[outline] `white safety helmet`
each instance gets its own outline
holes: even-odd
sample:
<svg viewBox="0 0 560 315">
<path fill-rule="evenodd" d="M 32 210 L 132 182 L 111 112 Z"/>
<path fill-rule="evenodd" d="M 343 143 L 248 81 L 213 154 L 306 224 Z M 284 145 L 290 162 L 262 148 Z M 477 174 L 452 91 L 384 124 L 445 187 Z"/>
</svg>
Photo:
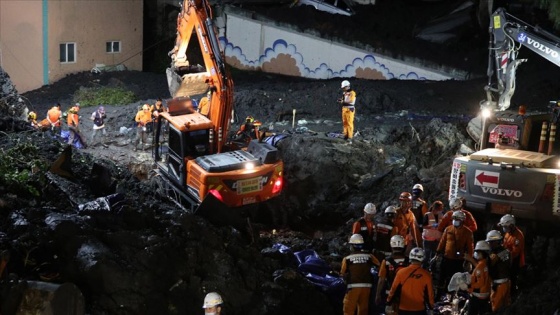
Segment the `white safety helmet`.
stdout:
<svg viewBox="0 0 560 315">
<path fill-rule="evenodd" d="M 424 251 L 422 248 L 418 247 L 412 249 L 409 255 L 409 259 L 410 261 L 415 260 L 421 262 L 424 260 L 424 255 L 425 257 Z"/>
<path fill-rule="evenodd" d="M 393 248 L 404 248 L 405 246 L 405 238 L 400 235 L 395 235 L 390 238 L 390 247 Z"/>
<path fill-rule="evenodd" d="M 387 214 L 396 214 L 396 207 L 392 205 L 390 206 L 389 206 L 385 209 L 384 213 Z"/>
<path fill-rule="evenodd" d="M 474 249 L 476 251 L 480 251 L 489 252 L 491 249 L 489 243 L 486 241 L 478 241 Z"/>
<path fill-rule="evenodd" d="M 367 214 L 371 214 L 375 215 L 377 213 L 376 206 L 372 203 L 367 203 L 364 208 L 364 212 Z"/>
<path fill-rule="evenodd" d="M 498 224 L 500 226 L 507 227 L 511 225 L 515 225 L 515 218 L 514 216 L 510 214 L 506 214 L 500 218 L 500 220 Z"/>
<path fill-rule="evenodd" d="M 488 232 L 486 238 L 486 242 L 495 241 L 501 241 L 503 238 L 502 234 L 498 231 L 496 230 L 492 230 Z"/>
<path fill-rule="evenodd" d="M 344 80 L 343 82 L 342 80 L 341 87 L 342 88 L 350 87 L 350 82 L 348 80 Z"/>
<path fill-rule="evenodd" d="M 462 203 L 461 199 L 457 198 L 454 198 L 450 200 L 449 205 L 452 210 L 457 210 L 462 208 Z"/>
<path fill-rule="evenodd" d="M 222 303 L 223 305 L 223 300 L 221 296 L 218 293 L 214 292 L 210 292 L 205 296 L 204 301 L 203 307 L 204 309 L 221 305 Z"/>
<path fill-rule="evenodd" d="M 412 189 L 413 190 L 419 190 L 423 192 L 424 190 L 423 186 L 420 184 L 415 184 Z"/>
<path fill-rule="evenodd" d="M 465 221 L 466 217 L 465 213 L 464 212 L 460 210 L 457 210 L 452 213 L 452 219 L 456 220 Z"/>
<path fill-rule="evenodd" d="M 354 234 L 350 237 L 349 244 L 357 245 L 364 244 L 364 241 L 362 235 L 358 234 Z"/>
</svg>

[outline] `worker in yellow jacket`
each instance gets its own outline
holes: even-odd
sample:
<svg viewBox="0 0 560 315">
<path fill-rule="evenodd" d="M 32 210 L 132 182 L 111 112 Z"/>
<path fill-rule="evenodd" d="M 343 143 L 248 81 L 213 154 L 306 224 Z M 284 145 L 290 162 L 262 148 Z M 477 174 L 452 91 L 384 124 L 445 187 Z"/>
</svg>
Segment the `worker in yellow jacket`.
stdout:
<svg viewBox="0 0 560 315">
<path fill-rule="evenodd" d="M 341 88 L 343 91 L 343 96 L 338 101 L 342 106 L 342 113 L 343 133 L 344 139 L 349 141 L 351 144 L 354 133 L 354 122 L 355 110 L 356 92 L 351 89 L 349 80 L 344 80 L 341 84 Z"/>
<path fill-rule="evenodd" d="M 134 141 L 134 146 L 133 150 L 136 151 L 140 142 L 142 143 L 142 150 L 147 149 L 147 124 L 152 121 L 152 114 L 150 110 L 150 106 L 148 104 L 144 104 L 141 109 L 136 113 L 135 120 L 137 124 L 137 130 L 136 137 Z"/>
</svg>

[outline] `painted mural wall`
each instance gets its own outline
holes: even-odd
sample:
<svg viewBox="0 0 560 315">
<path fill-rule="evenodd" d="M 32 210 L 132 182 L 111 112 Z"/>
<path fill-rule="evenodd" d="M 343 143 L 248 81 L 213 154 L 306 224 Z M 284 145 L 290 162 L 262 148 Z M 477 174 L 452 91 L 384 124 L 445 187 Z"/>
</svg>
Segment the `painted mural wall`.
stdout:
<svg viewBox="0 0 560 315">
<path fill-rule="evenodd" d="M 317 79 L 346 78 L 354 77 L 363 79 L 382 80 L 396 79 L 411 80 L 432 80 L 465 79 L 460 71 L 444 72 L 397 60 L 346 45 L 288 29 L 279 27 L 269 22 L 258 21 L 237 12 L 231 12 L 225 9 L 225 33 L 220 38 L 222 47 L 225 51 L 227 63 L 238 69 L 253 70 Z"/>
</svg>

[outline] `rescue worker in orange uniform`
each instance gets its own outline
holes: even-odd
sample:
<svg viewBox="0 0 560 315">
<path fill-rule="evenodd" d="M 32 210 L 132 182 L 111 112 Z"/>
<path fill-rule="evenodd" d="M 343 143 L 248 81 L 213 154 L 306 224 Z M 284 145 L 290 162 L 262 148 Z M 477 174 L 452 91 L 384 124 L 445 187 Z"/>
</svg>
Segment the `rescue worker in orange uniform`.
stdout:
<svg viewBox="0 0 560 315">
<path fill-rule="evenodd" d="M 147 124 L 152 121 L 152 114 L 150 111 L 150 107 L 148 104 L 144 104 L 139 112 L 138 111 L 135 117 L 135 120 L 137 124 L 137 131 L 136 138 L 134 141 L 134 146 L 133 150 L 136 151 L 140 142 L 142 143 L 142 150 L 146 149 L 147 145 Z"/>
<path fill-rule="evenodd" d="M 206 78 L 205 82 L 208 86 L 208 88 L 206 92 L 206 96 L 202 97 L 199 103 L 197 110 L 199 113 L 207 117 L 208 117 L 209 113 L 211 100 L 213 96 L 213 93 L 217 91 L 217 90 L 216 86 L 215 86 L 212 78 L 208 77 L 209 78 Z"/>
<path fill-rule="evenodd" d="M 474 257 L 471 257 L 465 254 L 465 260 L 469 261 L 475 268 L 472 273 L 469 288 L 470 297 L 469 300 L 469 308 L 468 315 L 482 315 L 490 312 L 491 309 L 490 304 L 490 295 L 492 282 L 489 274 L 488 259 L 491 248 L 487 241 L 477 241 L 474 251 Z"/>
<path fill-rule="evenodd" d="M 391 254 L 381 262 L 380 268 L 378 276 L 379 276 L 378 284 L 376 292 L 376 304 L 379 305 L 383 304 L 386 300 L 393 282 L 395 278 L 397 271 L 409 265 L 409 260 L 404 253 L 405 247 L 405 241 L 403 237 L 399 235 L 393 235 L 390 240 Z M 394 297 L 392 305 L 393 310 L 398 310 L 399 299 Z"/>
<path fill-rule="evenodd" d="M 255 120 L 255 118 L 251 116 L 247 116 L 244 124 L 241 125 L 235 136 L 236 141 L 243 140 L 247 140 L 245 141 L 249 142 L 253 139 L 258 139 L 259 133 L 259 127 L 263 124 L 257 120 Z"/>
<path fill-rule="evenodd" d="M 360 234 L 363 238 L 364 241 L 363 250 L 367 252 L 372 252 L 374 248 L 374 244 L 376 240 L 376 225 L 374 217 L 377 212 L 376 207 L 373 203 L 369 203 L 365 205 L 363 212 L 364 212 L 363 217 L 354 222 L 352 229 L 352 234 Z"/>
<path fill-rule="evenodd" d="M 399 270 L 391 287 L 387 300 L 386 315 L 394 314 L 391 304 L 395 298 L 400 297 L 398 312 L 399 315 L 419 315 L 432 314 L 434 306 L 434 295 L 431 274 L 426 270 L 421 267 L 422 262 L 424 259 L 424 252 L 422 248 L 417 247 L 412 249 L 409 255 L 410 265 Z"/>
<path fill-rule="evenodd" d="M 438 225 L 441 221 L 443 216 L 443 209 L 444 207 L 442 201 L 436 200 L 431 206 L 428 212 L 424 214 L 423 219 L 423 228 L 422 232 L 423 248 L 425 252 L 425 260 L 423 264 L 423 268 L 427 269 L 430 261 L 435 257 L 437 250 L 442 234 L 438 229 Z"/>
<path fill-rule="evenodd" d="M 344 139 L 349 141 L 351 143 L 354 133 L 354 122 L 355 110 L 356 92 L 351 89 L 349 80 L 344 80 L 341 84 L 341 88 L 343 91 L 343 96 L 338 101 L 342 106 L 342 115 L 343 133 Z"/>
<path fill-rule="evenodd" d="M 443 260 L 441 264 L 441 279 L 444 284 L 449 283 L 449 281 L 454 274 L 458 272 L 463 272 L 463 264 L 465 255 L 472 256 L 473 254 L 473 234 L 471 230 L 464 225 L 466 216 L 461 210 L 455 210 L 452 217 L 453 221 L 452 225 L 446 228 L 443 233 L 437 249 L 438 255 L 443 255 Z"/>
<path fill-rule="evenodd" d="M 405 251 L 406 255 L 414 247 L 422 247 L 421 236 L 418 227 L 416 223 L 416 219 L 414 215 L 411 210 L 412 202 L 412 198 L 410 192 L 402 192 L 399 197 L 400 206 L 397 210 L 397 214 L 395 220 L 395 226 L 397 229 L 399 234 L 405 238 L 407 247 Z"/>
<path fill-rule="evenodd" d="M 358 315 L 367 315 L 369 311 L 369 299 L 373 282 L 373 276 L 370 269 L 375 266 L 379 266 L 379 262 L 371 253 L 367 253 L 363 251 L 364 240 L 360 234 L 353 234 L 350 238 L 349 243 L 352 247 L 352 254 L 346 257 L 342 260 L 341 271 L 340 273 L 343 277 L 347 286 L 347 290 L 343 300 L 343 311 L 344 315 L 355 315 L 356 309 Z"/>
<path fill-rule="evenodd" d="M 490 275 L 493 281 L 490 299 L 492 308 L 492 312 L 497 312 L 510 305 L 511 301 L 510 291 L 511 285 L 510 277 L 511 273 L 511 256 L 509 251 L 502 245 L 503 237 L 499 231 L 495 230 L 492 230 L 487 233 L 486 241 L 490 244 L 491 250 L 489 261 L 489 269 Z"/>
<path fill-rule="evenodd" d="M 79 117 L 78 113 L 80 109 L 80 104 L 76 103 L 68 112 L 67 121 L 69 132 L 68 145 L 72 145 L 77 137 L 80 139 L 85 149 L 87 146 L 85 140 L 81 133 L 79 129 Z"/>
<path fill-rule="evenodd" d="M 438 231 L 443 232 L 445 228 L 451 225 L 453 212 L 459 210 L 464 213 L 466 218 L 463 224 L 470 229 L 474 234 L 477 230 L 477 224 L 472 213 L 465 209 L 463 209 L 463 203 L 461 199 L 457 198 L 454 198 L 449 201 L 450 210 L 445 213 L 441 221 L 438 226 Z"/>
<path fill-rule="evenodd" d="M 424 189 L 421 184 L 415 184 L 412 189 L 411 193 L 412 199 L 412 205 L 411 210 L 414 214 L 416 218 L 418 227 L 421 233 L 423 226 L 423 219 L 424 215 L 429 211 L 428 206 L 426 201 L 422 197 Z"/>
<path fill-rule="evenodd" d="M 209 108 L 210 102 L 209 104 L 209 100 L 206 96 L 201 98 L 198 106 L 197 111 L 198 112 L 203 115 L 207 117 L 208 117 L 209 112 Z"/>
<path fill-rule="evenodd" d="M 512 214 L 507 214 L 502 216 L 498 224 L 502 229 L 504 233 L 504 237 L 503 246 L 508 249 L 511 255 L 512 264 L 511 269 L 511 294 L 514 295 L 517 290 L 517 278 L 521 269 L 525 267 L 525 241 L 523 232 L 515 225 L 515 218 Z"/>
<path fill-rule="evenodd" d="M 58 135 L 59 137 L 61 130 L 61 123 L 60 118 L 62 117 L 62 113 L 60 107 L 60 103 L 58 103 L 50 109 L 48 110 L 46 119 L 50 125 L 48 127 L 47 125 L 49 131 L 53 137 Z"/>
<path fill-rule="evenodd" d="M 396 214 L 396 207 L 391 205 L 387 207 L 382 215 L 377 217 L 376 222 L 377 242 L 376 240 L 375 247 L 377 253 L 383 254 L 387 257 L 392 254 L 392 248 L 390 245 L 391 236 L 392 237 L 397 234 L 397 230 L 394 226 L 394 222 Z"/>
</svg>

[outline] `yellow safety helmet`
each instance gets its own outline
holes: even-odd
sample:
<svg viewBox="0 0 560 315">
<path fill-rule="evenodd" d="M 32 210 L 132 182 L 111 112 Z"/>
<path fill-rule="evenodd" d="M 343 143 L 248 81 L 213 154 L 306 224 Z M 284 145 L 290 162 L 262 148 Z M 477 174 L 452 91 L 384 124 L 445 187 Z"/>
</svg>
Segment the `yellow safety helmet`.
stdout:
<svg viewBox="0 0 560 315">
<path fill-rule="evenodd" d="M 149 110 L 149 108 L 150 108 L 148 104 L 144 104 L 142 107 L 142 110 Z"/>
<path fill-rule="evenodd" d="M 35 120 L 37 117 L 36 113 L 32 111 L 30 113 L 29 111 L 28 118 L 31 119 Z"/>
</svg>

